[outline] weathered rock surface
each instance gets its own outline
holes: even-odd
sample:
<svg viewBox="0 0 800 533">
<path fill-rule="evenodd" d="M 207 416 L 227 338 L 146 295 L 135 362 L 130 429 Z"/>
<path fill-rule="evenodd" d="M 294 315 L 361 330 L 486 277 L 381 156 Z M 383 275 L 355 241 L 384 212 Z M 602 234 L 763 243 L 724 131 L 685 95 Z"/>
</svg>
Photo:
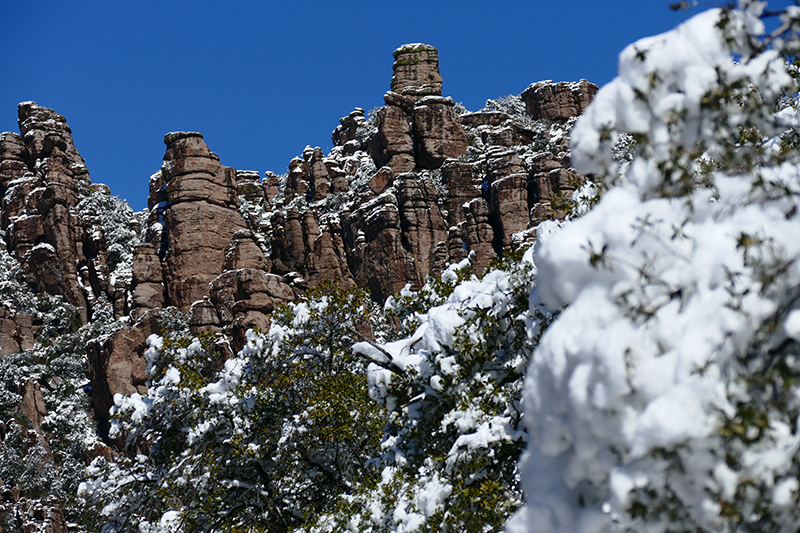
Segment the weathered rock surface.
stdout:
<svg viewBox="0 0 800 533">
<path fill-rule="evenodd" d="M 415 100 L 430 95 L 440 96 L 442 92 L 442 79 L 439 69 L 438 50 L 430 45 L 419 43 L 404 45 L 394 51 L 393 74 L 391 84 L 391 90 Z"/>
<path fill-rule="evenodd" d="M 9 183 L 20 178 L 29 170 L 25 160 L 28 155 L 22 138 L 19 134 L 11 132 L 0 133 L 0 185 L 2 185 L 2 193 L 7 190 Z"/>
<path fill-rule="evenodd" d="M 370 150 L 377 167 L 389 166 L 396 175 L 414 169 L 415 165 L 411 120 L 404 110 L 399 107 L 386 105 L 377 113 L 377 122 L 378 132 L 370 146 Z"/>
<path fill-rule="evenodd" d="M 20 135 L 5 133 L 0 136 L 0 185 L 3 195 L 2 223 L 6 229 L 7 246 L 22 266 L 25 278 L 34 290 L 64 296 L 67 301 L 80 308 L 82 320 L 87 320 L 91 313 L 91 304 L 101 295 L 113 297 L 109 292 L 107 261 L 103 228 L 95 220 L 79 218 L 74 208 L 89 191 L 90 182 L 84 161 L 73 144 L 70 128 L 62 116 L 33 102 L 24 102 L 18 107 Z"/>
<path fill-rule="evenodd" d="M 107 437 L 109 426 L 109 410 L 113 405 L 113 396 L 118 393 L 125 395 L 136 393 L 144 394 L 147 390 L 145 383 L 149 379 L 145 371 L 147 361 L 142 357 L 147 346 L 146 340 L 152 334 L 161 333 L 158 318 L 160 310 L 150 310 L 133 326 L 119 329 L 107 337 L 93 340 L 87 347 L 89 376 L 92 389 L 92 400 L 95 419 L 98 420 L 101 436 Z"/>
<path fill-rule="evenodd" d="M 22 397 L 18 409 L 23 414 L 30 420 L 33 430 L 38 434 L 42 434 L 42 424 L 47 412 L 39 381 L 30 378 L 26 383 L 21 386 L 18 392 Z"/>
<path fill-rule="evenodd" d="M 511 245 L 511 236 L 515 233 L 526 230 L 529 222 L 528 207 L 527 173 L 515 173 L 500 178 L 492 182 L 491 189 L 491 210 L 497 222 L 496 233 L 496 238 L 501 248 Z"/>
<path fill-rule="evenodd" d="M 36 328 L 34 324 L 32 315 L 25 313 L 16 313 L 11 311 L 5 307 L 0 307 L 0 359 L 6 354 L 33 349 Z"/>
<path fill-rule="evenodd" d="M 526 106 L 526 112 L 535 119 L 562 121 L 579 116 L 591 102 L 598 89 L 597 85 L 582 79 L 578 82 L 564 82 L 554 83 L 550 80 L 537 82 L 531 85 L 520 95 Z"/>
<path fill-rule="evenodd" d="M 70 529 L 60 502 L 56 497 L 36 498 L 32 499 L 20 496 L 19 491 L 16 487 L 8 489 L 0 479 L 0 490 L 3 496 L 0 502 L 0 508 L 4 508 L 5 514 L 10 520 L 9 526 L 15 529 L 6 531 L 0 528 L 0 533 L 67 533 Z"/>
<path fill-rule="evenodd" d="M 243 268 L 252 268 L 269 271 L 270 264 L 258 244 L 256 237 L 251 230 L 246 229 L 237 231 L 232 237 L 231 242 L 226 254 L 223 271 L 236 270 Z"/>
<path fill-rule="evenodd" d="M 198 302 L 192 308 L 192 317 L 190 323 L 195 330 L 225 331 L 231 336 L 234 351 L 241 349 L 245 342 L 245 331 L 250 328 L 258 328 L 264 331 L 269 329 L 269 315 L 277 305 L 291 301 L 296 297 L 292 289 L 284 282 L 282 277 L 254 268 L 242 268 L 235 270 L 230 270 L 214 279 L 210 284 L 210 298 Z"/>
<path fill-rule="evenodd" d="M 494 229 L 490 223 L 490 211 L 489 206 L 484 198 L 475 198 L 465 205 L 465 220 L 457 225 L 462 241 L 462 248 L 476 254 L 473 263 L 473 271 L 480 274 L 491 260 L 496 258 L 497 254 L 494 245 L 496 240 Z M 448 248 L 452 248 L 456 242 L 448 242 Z M 455 260 L 458 254 L 451 261 Z"/>
<path fill-rule="evenodd" d="M 455 160 L 448 161 L 441 167 L 442 179 L 448 190 L 447 215 L 448 226 L 455 226 L 466 220 L 467 206 L 472 200 L 481 196 L 483 179 L 480 166 L 476 163 L 463 163 Z"/>
<path fill-rule="evenodd" d="M 168 133 L 164 139 L 167 149 L 162 168 L 166 185 L 168 203 L 163 211 L 163 230 L 165 237 L 164 277 L 166 290 L 166 303 L 188 312 L 192 303 L 208 295 L 208 284 L 223 271 L 225 256 L 233 235 L 240 230 L 246 229 L 245 223 L 237 209 L 239 204 L 235 170 L 220 164 L 217 156 L 210 151 L 199 133 L 189 132 Z M 152 204 L 159 205 L 153 199 Z"/>
<path fill-rule="evenodd" d="M 337 280 L 343 288 L 353 287 L 354 282 L 348 266 L 348 258 L 342 235 L 342 229 L 338 215 L 331 215 L 324 218 L 323 222 L 320 226 L 320 232 L 311 245 L 310 250 L 304 265 L 305 278 L 311 286 L 316 285 L 325 280 Z"/>
<path fill-rule="evenodd" d="M 0 133 L 0 218 L 8 248 L 21 263 L 24 279 L 36 291 L 60 294 L 83 310 L 84 321 L 101 298 L 112 298 L 117 316 L 124 316 L 124 326 L 87 346 L 94 412 L 105 437 L 114 394 L 145 393 L 147 379 L 143 354 L 149 334 L 160 333 L 159 317 L 178 310 L 187 313 L 191 332 L 212 340 L 209 374 L 244 345 L 248 328 L 268 329 L 273 309 L 325 280 L 338 280 L 340 287 L 365 286 L 378 302 L 407 286 L 419 290 L 429 277 L 472 254 L 474 272 L 480 274 L 491 260 L 535 236 L 535 226 L 544 219 L 565 216 L 571 194 L 585 180 L 571 169 L 566 135 L 574 117 L 589 104 L 597 87 L 587 82 L 532 84 L 522 95 L 529 117 L 514 109 L 461 114 L 451 97 L 443 97 L 437 49 L 420 43 L 397 48 L 390 90 L 384 96 L 385 105 L 368 120 L 360 107 L 341 119 L 331 138 L 335 147 L 326 155 L 321 148 L 308 146 L 289 163 L 287 175 L 238 170 L 223 166 L 198 132 L 176 132 L 165 135 L 166 152 L 160 170 L 150 178 L 145 243 L 135 247 L 129 285 L 111 286 L 105 229 L 98 217 L 81 215 L 76 207 L 89 189 L 88 171 L 72 142 L 71 132 L 63 116 L 30 102 L 20 105 L 20 134 Z M 32 348 L 38 327 L 31 316 L 0 307 L 0 355 Z M 38 381 L 19 384 L 23 412 L 32 420 L 36 434 L 46 413 Z"/>
<path fill-rule="evenodd" d="M 145 313 L 151 309 L 161 309 L 165 303 L 165 291 L 163 283 L 163 275 L 162 266 L 155 247 L 151 244 L 146 243 L 137 246 L 134 250 L 133 259 L 132 294 L 130 308 L 130 314 L 134 321 L 138 320 Z"/>
<path fill-rule="evenodd" d="M 429 176 L 425 174 L 418 178 L 412 174 L 406 174 L 398 177 L 397 190 L 397 198 L 400 215 L 400 227 L 410 255 L 414 260 L 416 275 L 415 285 L 421 287 L 426 281 L 428 274 L 440 275 L 446 258 L 437 257 L 438 245 L 444 249 L 447 236 L 447 226 L 437 204 L 437 192 Z"/>
<path fill-rule="evenodd" d="M 340 125 L 336 128 L 332 134 L 332 139 L 334 146 L 342 146 L 349 142 L 357 139 L 357 130 L 366 125 L 366 121 L 364 109 L 357 108 L 347 116 L 340 119 Z"/>
<path fill-rule="evenodd" d="M 429 169 L 437 169 L 447 158 L 455 158 L 465 153 L 467 146 L 467 137 L 453 108 L 454 102 L 452 98 L 445 98 L 433 96 L 427 96 L 418 101 L 413 113 L 413 133 L 416 149 L 416 162 L 419 167 Z"/>
</svg>

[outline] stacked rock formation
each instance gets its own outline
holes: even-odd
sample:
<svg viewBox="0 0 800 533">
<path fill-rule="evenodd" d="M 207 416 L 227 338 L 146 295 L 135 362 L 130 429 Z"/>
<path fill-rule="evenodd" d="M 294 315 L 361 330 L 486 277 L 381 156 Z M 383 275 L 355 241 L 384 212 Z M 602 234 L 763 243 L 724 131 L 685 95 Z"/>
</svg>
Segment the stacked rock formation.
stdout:
<svg viewBox="0 0 800 533">
<path fill-rule="evenodd" d="M 244 344 L 244 330 L 253 327 L 268 328 L 267 315 L 277 303 L 294 299 L 294 294 L 278 275 L 267 273 L 271 265 L 239 211 L 239 195 L 246 199 L 261 199 L 265 193 L 255 174 L 239 171 L 240 184 L 235 170 L 220 164 L 219 157 L 210 150 L 198 132 L 173 132 L 165 136 L 166 151 L 160 172 L 150 178 L 148 241 L 134 248 L 129 311 L 131 325 L 89 345 L 89 365 L 95 411 L 103 432 L 107 427 L 107 413 L 113 402 L 114 393 L 129 394 L 146 390 L 144 384 L 147 379 L 143 356 L 149 335 L 162 332 L 159 323 L 163 311 L 187 313 L 192 332 L 224 333 L 237 340 L 237 348 Z"/>
<path fill-rule="evenodd" d="M 64 296 L 67 301 L 80 308 L 83 321 L 90 316 L 93 302 L 102 295 L 110 297 L 106 245 L 102 226 L 92 217 L 79 217 L 74 208 L 89 191 L 91 184 L 84 161 L 73 144 L 71 130 L 63 116 L 33 102 L 23 102 L 18 108 L 20 135 L 4 132 L 0 138 L 0 192 L 3 196 L 2 224 L 6 234 L 6 245 L 22 266 L 26 281 L 34 290 Z"/>
<path fill-rule="evenodd" d="M 439 69 L 438 50 L 433 46 L 421 43 L 405 44 L 394 51 L 393 76 L 391 82 L 391 91 L 407 97 L 414 101 L 425 96 L 432 95 L 440 96 L 442 92 L 442 79 Z"/>
<path fill-rule="evenodd" d="M 193 303 L 208 295 L 208 284 L 223 271 L 226 251 L 234 233 L 247 227 L 238 211 L 239 201 L 235 170 L 220 164 L 218 156 L 209 150 L 201 134 L 192 132 L 178 132 L 165 135 L 164 143 L 168 146 L 162 166 L 162 173 L 168 204 L 160 213 L 164 220 L 161 241 L 165 247 L 164 269 L 167 303 L 187 312 Z"/>
<path fill-rule="evenodd" d="M 384 97 L 385 105 L 378 113 L 378 132 L 369 149 L 378 167 L 387 165 L 397 174 L 410 171 L 417 167 L 427 169 L 437 169 L 447 159 L 464 155 L 467 147 L 467 138 L 453 109 L 455 104 L 452 98 L 442 98 L 442 78 L 439 72 L 437 48 L 418 43 L 402 46 L 395 51 L 391 89 Z M 334 134 L 334 144 L 338 140 Z"/>
<path fill-rule="evenodd" d="M 332 137 L 335 147 L 326 158 L 318 148 L 308 148 L 290 163 L 283 196 L 266 199 L 264 205 L 270 211 L 272 269 L 300 289 L 327 277 L 367 287 L 379 301 L 408 284 L 417 289 L 448 264 L 475 253 L 473 264 L 479 272 L 506 247 L 514 245 L 513 235 L 524 234 L 522 241 L 534 238 L 532 228 L 543 219 L 563 215 L 567 197 L 582 181 L 570 170 L 566 137 L 541 153 L 532 154 L 529 148 L 543 136 L 501 111 L 484 111 L 457 116 L 454 99 L 442 96 L 442 80 L 438 66 L 438 52 L 433 46 L 418 44 L 404 45 L 395 51 L 391 89 L 384 97 L 385 104 L 369 123 L 360 108 L 342 118 Z M 597 88 L 584 80 L 574 84 L 536 83 L 526 90 L 536 107 L 538 120 L 564 120 L 581 112 Z M 334 213 L 326 204 L 327 195 L 346 191 L 353 200 Z M 480 155 L 467 162 L 458 160 L 467 153 L 470 136 L 484 149 Z"/>
</svg>

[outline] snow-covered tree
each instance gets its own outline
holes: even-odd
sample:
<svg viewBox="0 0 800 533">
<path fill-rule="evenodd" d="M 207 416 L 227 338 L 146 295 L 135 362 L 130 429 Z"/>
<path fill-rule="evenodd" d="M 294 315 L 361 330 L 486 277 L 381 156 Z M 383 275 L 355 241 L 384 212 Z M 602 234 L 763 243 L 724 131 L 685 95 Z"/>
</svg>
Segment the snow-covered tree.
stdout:
<svg viewBox="0 0 800 533">
<path fill-rule="evenodd" d="M 100 458 L 91 467 L 92 480 L 81 485 L 81 494 L 90 504 L 103 503 L 109 531 L 173 527 L 186 531 L 285 531 L 305 520 L 349 490 L 354 481 L 368 476 L 366 461 L 376 455 L 385 417 L 379 405 L 369 400 L 366 377 L 367 361 L 351 352 L 351 345 L 362 338 L 381 338 L 381 316 L 362 289 L 341 290 L 329 281 L 307 291 L 301 299 L 275 311 L 269 332 L 249 331 L 246 348 L 233 357 L 212 334 L 175 339 L 152 336 L 146 354 L 151 381 L 147 396 L 115 397 L 114 434 L 126 437 L 129 457 L 111 464 Z"/>
<path fill-rule="evenodd" d="M 636 42 L 620 53 L 619 76 L 602 89 L 572 131 L 572 160 L 578 172 L 595 174 L 603 194 L 593 209 L 575 221 L 540 225 L 535 252 L 539 294 L 551 309 L 565 308 L 543 336 L 532 358 L 525 389 L 524 414 L 531 439 L 521 465 L 528 502 L 509 525 L 508 531 L 796 531 L 800 525 L 800 396 L 797 381 L 800 368 L 800 160 L 796 140 L 800 118 L 796 106 L 795 56 L 800 47 L 800 7 L 786 8 L 775 33 L 764 35 L 765 3 L 742 1 L 738 7 L 707 10 L 667 33 Z M 624 131 L 635 141 L 631 160 L 614 158 L 614 147 Z"/>
<path fill-rule="evenodd" d="M 363 480 L 354 491 L 341 495 L 337 505 L 318 516 L 305 531 L 501 531 L 505 522 L 523 501 L 516 463 L 527 438 L 521 421 L 520 400 L 523 378 L 534 345 L 551 316 L 529 299 L 536 273 L 528 260 L 519 264 L 517 256 L 492 269 L 480 279 L 472 275 L 469 259 L 446 270 L 440 279 L 431 279 L 417 294 L 407 289 L 386 303 L 388 314 L 402 321 L 398 340 L 382 344 L 363 342 L 354 345 L 354 351 L 375 362 L 369 367 L 370 396 L 387 408 L 388 418 L 382 443 L 383 453 L 370 463 L 381 472 L 377 480 Z"/>
<path fill-rule="evenodd" d="M 83 198 L 76 208 L 78 213 L 84 217 L 96 217 L 104 229 L 108 255 L 109 281 L 112 286 L 123 287 L 130 285 L 132 278 L 133 247 L 141 242 L 139 236 L 145 212 L 135 213 L 125 201 L 113 196 L 104 190 L 100 189 L 95 191 Z"/>
<path fill-rule="evenodd" d="M 86 463 L 100 453 L 104 447 L 96 435 L 91 413 L 91 401 L 83 387 L 88 384 L 85 347 L 88 341 L 106 334 L 117 327 L 109 303 L 97 302 L 92 324 L 82 325 L 77 309 L 59 296 L 33 293 L 24 282 L 19 264 L 4 248 L 0 247 L 0 302 L 8 312 L 30 314 L 38 332 L 33 349 L 0 355 L 0 422 L 4 423 L 0 437 L 0 478 L 6 485 L 6 490 L 17 490 L 22 497 L 60 506 L 75 531 L 93 531 L 93 516 L 77 502 L 76 492 L 80 482 L 84 480 Z M 39 383 L 47 414 L 38 429 L 19 409 L 21 384 Z M 14 500 L 10 499 L 0 504 L 0 526 L 14 532 L 19 526 L 18 517 L 14 515 Z"/>
</svg>

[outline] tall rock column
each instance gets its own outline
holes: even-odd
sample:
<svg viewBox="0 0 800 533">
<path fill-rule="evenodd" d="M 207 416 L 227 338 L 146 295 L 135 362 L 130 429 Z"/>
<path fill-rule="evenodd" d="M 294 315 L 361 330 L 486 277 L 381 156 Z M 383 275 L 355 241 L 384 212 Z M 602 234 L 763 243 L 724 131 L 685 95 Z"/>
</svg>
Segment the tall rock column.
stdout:
<svg viewBox="0 0 800 533">
<path fill-rule="evenodd" d="M 466 152 L 468 139 L 455 112 L 453 98 L 442 98 L 442 77 L 439 71 L 438 50 L 432 46 L 420 43 L 404 45 L 394 51 L 393 76 L 391 82 L 391 89 L 384 97 L 385 105 L 379 112 L 377 118 L 377 133 L 371 142 L 369 149 L 377 167 L 389 166 L 396 175 L 413 170 L 417 167 L 425 169 L 437 169 L 446 159 L 458 157 Z"/>
<path fill-rule="evenodd" d="M 91 191 L 88 171 L 72 140 L 71 130 L 63 116 L 34 102 L 22 102 L 18 108 L 20 135 L 5 133 L 0 136 L 0 182 L 3 194 L 2 222 L 5 228 L 8 248 L 21 264 L 25 279 L 35 290 L 64 296 L 68 302 L 80 308 L 82 320 L 86 321 L 90 314 L 91 303 L 102 294 L 108 294 L 106 246 L 102 228 L 94 220 L 81 218 L 74 208 Z"/>
<path fill-rule="evenodd" d="M 192 303 L 208 295 L 209 283 L 223 272 L 226 252 L 235 232 L 246 229 L 246 225 L 238 210 L 237 184 L 234 169 L 221 165 L 218 156 L 209 150 L 200 133 L 192 132 L 175 132 L 166 135 L 164 141 L 167 147 L 161 171 L 166 184 L 167 203 L 163 210 L 163 241 L 165 245 L 164 274 L 168 305 L 174 305 L 184 311 L 188 311 Z"/>
<path fill-rule="evenodd" d="M 2 185 L 2 194 L 8 188 L 8 184 L 12 181 L 20 178 L 29 170 L 24 160 L 27 154 L 21 135 L 11 132 L 0 133 L 0 185 Z"/>
<path fill-rule="evenodd" d="M 411 174 L 400 175 L 396 184 L 398 205 L 400 212 L 400 226 L 403 233 L 403 240 L 406 244 L 413 259 L 417 275 L 417 285 L 423 286 L 429 273 L 440 274 L 443 264 L 444 258 L 437 262 L 437 244 L 442 250 L 446 250 L 447 230 L 447 225 L 437 205 L 437 194 L 434 186 L 429 176 L 425 173 L 419 178 Z"/>
<path fill-rule="evenodd" d="M 394 51 L 393 76 L 391 82 L 391 91 L 408 97 L 415 101 L 422 97 L 431 95 L 442 96 L 442 77 L 439 70 L 438 50 L 433 46 L 421 43 L 404 44 Z"/>
</svg>

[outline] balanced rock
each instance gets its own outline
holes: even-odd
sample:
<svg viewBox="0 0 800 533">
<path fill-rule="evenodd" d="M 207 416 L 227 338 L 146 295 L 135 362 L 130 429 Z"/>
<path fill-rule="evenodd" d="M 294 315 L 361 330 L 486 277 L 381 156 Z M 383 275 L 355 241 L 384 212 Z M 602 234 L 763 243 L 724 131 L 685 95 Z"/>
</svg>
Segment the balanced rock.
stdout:
<svg viewBox="0 0 800 533">
<path fill-rule="evenodd" d="M 357 139 L 357 133 L 358 129 L 364 127 L 366 123 L 365 113 L 364 109 L 357 108 L 347 116 L 340 119 L 340 125 L 336 128 L 332 134 L 333 146 L 343 146 L 348 142 Z"/>
<path fill-rule="evenodd" d="M 251 230 L 246 229 L 237 231 L 233 236 L 225 258 L 224 271 L 241 269 L 242 268 L 252 268 L 264 270 L 269 270 L 269 263 L 260 247 L 259 247 L 255 236 Z"/>
</svg>

